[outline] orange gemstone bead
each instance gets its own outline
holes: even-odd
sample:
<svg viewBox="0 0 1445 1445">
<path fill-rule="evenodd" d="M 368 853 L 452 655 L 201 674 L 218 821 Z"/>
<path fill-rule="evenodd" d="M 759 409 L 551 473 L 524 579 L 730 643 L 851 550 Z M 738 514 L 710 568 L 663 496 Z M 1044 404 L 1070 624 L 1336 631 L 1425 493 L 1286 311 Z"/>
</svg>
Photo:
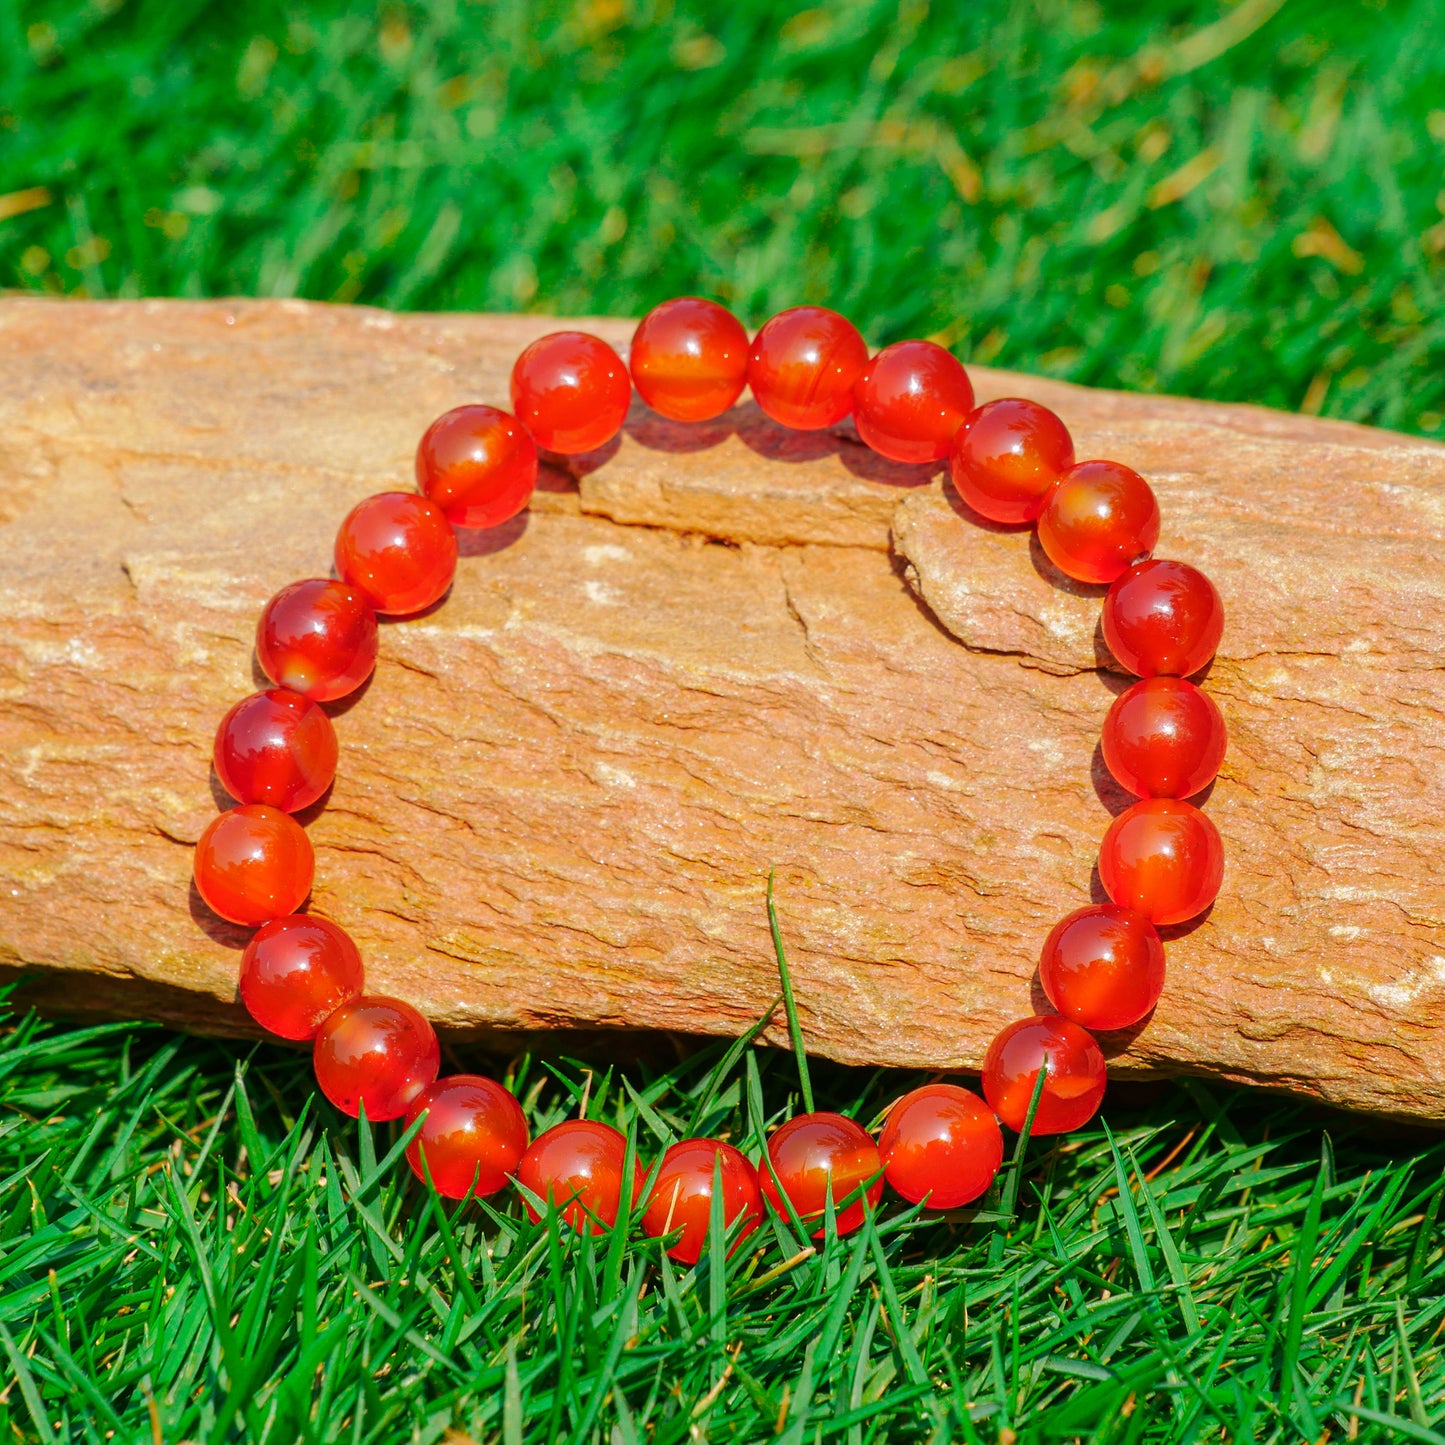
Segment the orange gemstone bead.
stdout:
<svg viewBox="0 0 1445 1445">
<path fill-rule="evenodd" d="M 527 1149 L 515 1171 L 518 1182 L 539 1199 L 554 1202 L 563 1220 L 580 1232 L 601 1233 L 613 1227 L 620 1212 L 627 1144 L 621 1132 L 601 1122 L 581 1119 L 564 1122 L 545 1131 Z M 640 1206 L 647 1173 L 641 1161 L 634 1156 L 629 1208 Z M 524 1208 L 535 1223 L 543 1217 L 524 1195 Z"/>
<path fill-rule="evenodd" d="M 1041 1068 L 1046 1074 L 1032 1126 L 1033 1136 L 1066 1133 L 1083 1125 L 1093 1116 L 1102 1100 L 1106 1084 L 1106 1062 L 1097 1044 L 1085 1030 L 1066 1018 L 1044 1014 L 1019 1021 L 999 1032 L 986 1054 L 982 1084 L 987 1101 L 1002 1122 L 1015 1131 L 1022 1130 Z"/>
<path fill-rule="evenodd" d="M 693 297 L 682 297 L 663 302 L 644 317 L 635 332 L 630 350 L 630 367 L 634 387 L 647 405 L 660 414 L 676 421 L 693 422 L 715 418 L 734 404 L 746 383 L 749 345 L 746 331 L 732 313 L 714 301 Z"/>
<path fill-rule="evenodd" d="M 1156 929 L 1145 917 L 1115 903 L 1080 908 L 1057 923 L 1044 943 L 1040 963 L 1040 982 L 1051 1004 L 1063 1015 L 1087 1029 L 1104 1031 L 1130 1027 L 1148 1015 L 1161 995 L 1165 978 L 1165 952 Z"/>
<path fill-rule="evenodd" d="M 1217 896 L 1222 880 L 1224 856 L 1220 837 L 1210 818 L 1189 803 L 1168 799 L 1148 799 L 1134 805 L 1113 821 L 1100 847 L 1099 875 L 1111 899 L 1162 926 L 1185 922 L 1207 909 Z"/>
<path fill-rule="evenodd" d="M 936 1209 L 959 1208 L 972 1202 L 986 1193 L 1003 1161 L 1003 1138 L 995 1115 L 975 1094 L 954 1084 L 939 1083 L 922 1086 L 901 1097 L 889 1112 L 879 1137 L 879 1150 L 888 1184 L 905 1199 Z"/>
<path fill-rule="evenodd" d="M 243 953 L 240 974 L 240 992 L 243 1003 L 254 1020 L 271 1033 L 295 1041 L 313 1040 L 323 1021 L 342 1004 L 360 996 L 365 983 L 361 956 L 348 934 L 332 921 L 312 914 L 294 914 L 269 921 L 258 930 Z"/>
<path fill-rule="evenodd" d="M 536 445 L 514 416 L 488 405 L 463 405 L 445 413 L 430 425 L 418 445 L 414 471 L 421 491 L 440 508 L 450 523 L 463 528 L 490 528 L 509 520 L 526 506 L 536 485 L 538 466 Z"/>
<path fill-rule="evenodd" d="M 765 414 L 787 427 L 803 430 L 816 430 L 836 424 L 848 415 L 854 403 L 854 386 L 869 361 L 867 347 L 857 329 L 840 314 L 823 307 L 801 306 L 780 312 L 768 320 L 753 339 L 746 376 L 756 402 Z"/>
<path fill-rule="evenodd" d="M 974 390 L 963 366 L 949 351 L 927 340 L 905 340 L 882 349 L 868 364 L 854 386 L 854 418 L 860 437 L 878 454 L 903 463 L 929 463 L 948 456 L 956 434 L 974 405 Z"/>
<path fill-rule="evenodd" d="M 307 807 L 323 795 L 334 778 L 339 750 L 332 722 L 318 704 L 282 688 L 255 693 L 237 703 L 223 718 L 214 741 L 213 760 L 220 782 L 232 796 L 242 803 L 266 803 L 290 813 Z"/>
<path fill-rule="evenodd" d="M 1165 559 L 1154 559 L 1134 564 L 1115 580 L 1104 600 L 1101 616 L 1103 637 L 1117 660 L 1135 674 L 1146 678 L 1160 675 L 1187 676 L 1203 668 L 1215 654 L 1224 626 L 1223 604 L 1215 587 L 1204 574 L 1188 564 Z"/>
<path fill-rule="evenodd" d="M 404 1126 L 408 1128 L 424 1113 L 426 1117 L 405 1152 L 408 1162 L 417 1178 L 432 1185 L 445 1198 L 488 1197 L 500 1191 L 517 1168 L 529 1142 L 529 1131 L 523 1111 L 515 1096 L 501 1084 L 482 1076 L 465 1074 L 440 1078 L 420 1090 L 407 1107 Z"/>
<path fill-rule="evenodd" d="M 404 615 L 422 611 L 442 598 L 452 584 L 458 553 L 455 535 L 442 510 L 429 499 L 413 493 L 391 492 L 374 495 L 355 506 L 343 522 L 335 542 L 335 566 L 341 578 L 364 593 L 378 613 Z"/>
<path fill-rule="evenodd" d="M 836 1231 L 841 1236 L 854 1231 L 865 1221 L 864 1198 L 870 1207 L 877 1205 L 882 1193 L 881 1163 L 876 1142 L 858 1123 L 837 1113 L 819 1112 L 792 1117 L 771 1135 L 767 1146 L 771 1169 L 765 1164 L 757 1170 L 762 1194 L 782 1218 L 791 1218 L 784 1196 L 804 1225 L 824 1220 L 830 1193 L 836 1212 Z M 842 1208 L 844 1199 L 867 1185 L 863 1196 Z M 822 1238 L 826 1232 L 826 1224 L 814 1231 L 814 1238 Z"/>
<path fill-rule="evenodd" d="M 365 994 L 338 1007 L 321 1025 L 313 1045 L 313 1065 L 318 1083 L 326 1097 L 342 1111 L 356 1118 L 364 1104 L 368 1119 L 374 1122 L 401 1117 L 421 1091 L 436 1078 L 440 1063 L 439 1043 L 430 1024 L 415 1008 L 396 998 Z"/>
<path fill-rule="evenodd" d="M 663 1157 L 641 1221 L 645 1232 L 653 1238 L 664 1238 L 681 1229 L 681 1235 L 667 1250 L 669 1256 L 687 1265 L 694 1265 L 701 1256 L 708 1237 L 715 1168 L 720 1170 L 724 1224 L 727 1229 L 740 1225 L 730 1253 L 757 1227 L 762 1215 L 762 1198 L 757 1174 L 752 1164 L 733 1146 L 711 1139 L 686 1139 L 669 1147 Z"/>
<path fill-rule="evenodd" d="M 374 609 L 364 592 L 343 582 L 326 579 L 304 579 L 282 589 L 266 605 L 258 625 L 256 647 L 258 661 L 268 677 L 278 685 L 318 703 L 347 696 L 368 679 L 374 669 L 378 647 L 378 630 Z"/>
<path fill-rule="evenodd" d="M 314 853 L 304 830 L 287 813 L 266 804 L 244 804 L 222 813 L 208 825 L 197 844 L 194 861 L 194 880 L 203 899 L 217 914 L 231 922 L 253 927 L 295 912 L 310 893 L 314 872 Z"/>
<path fill-rule="evenodd" d="M 1069 468 L 1049 492 L 1037 521 L 1039 541 L 1050 560 L 1066 575 L 1086 583 L 1111 583 L 1133 564 L 1148 556 L 1157 542 L 1160 528 L 1160 513 L 1154 492 L 1140 475 L 1127 467 L 1112 461 L 1086 461 Z"/>
<path fill-rule="evenodd" d="M 558 454 L 575 454 L 599 448 L 615 437 L 625 421 L 631 398 L 631 386 L 626 366 L 613 348 L 592 334 L 566 330 L 544 336 L 527 347 L 515 361 L 511 379 L 512 408 L 538 446 Z"/>
<path fill-rule="evenodd" d="M 1187 798 L 1199 792 L 1215 779 L 1226 753 L 1227 735 L 1224 720 L 1211 697 L 1191 682 L 1176 677 L 1152 677 L 1136 683 L 1117 698 L 1109 710 L 1102 729 L 1101 748 L 1106 765 L 1119 784 L 1140 797 Z"/>
<path fill-rule="evenodd" d="M 950 463 L 951 478 L 961 499 L 979 515 L 998 523 L 1015 524 L 1036 520 L 1051 488 L 1075 464 L 1072 438 L 1061 420 L 1049 409 L 1023 398 L 1006 398 L 983 404 L 968 415 L 953 438 Z"/>
</svg>

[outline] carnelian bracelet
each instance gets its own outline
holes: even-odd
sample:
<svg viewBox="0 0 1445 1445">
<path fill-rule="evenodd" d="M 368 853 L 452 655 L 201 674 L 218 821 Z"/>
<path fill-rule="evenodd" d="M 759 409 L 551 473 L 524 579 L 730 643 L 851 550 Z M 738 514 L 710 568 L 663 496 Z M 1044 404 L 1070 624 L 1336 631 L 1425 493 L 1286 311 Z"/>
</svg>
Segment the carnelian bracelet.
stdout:
<svg viewBox="0 0 1445 1445">
<path fill-rule="evenodd" d="M 771 1207 L 805 1225 L 855 1229 L 887 1183 L 907 1201 L 958 1208 L 985 1193 L 1003 1161 L 1002 1125 L 1040 1135 L 1068 1132 L 1092 1118 L 1105 1092 L 1106 1061 L 1092 1033 L 1134 1027 L 1150 1014 L 1164 986 L 1164 951 L 1158 929 L 1194 919 L 1211 905 L 1221 884 L 1224 851 L 1213 823 L 1191 802 L 1218 774 L 1227 740 L 1218 706 L 1188 678 L 1209 664 L 1222 634 L 1223 608 L 1212 582 L 1188 564 L 1151 558 L 1161 519 L 1153 491 L 1139 474 L 1118 462 L 1075 459 L 1072 438 L 1056 414 L 1028 399 L 1001 399 L 977 407 L 964 366 L 931 341 L 904 340 L 873 355 L 848 320 L 822 307 L 794 307 L 771 318 L 751 341 L 733 314 L 709 300 L 680 298 L 658 305 L 637 327 L 628 365 L 600 338 L 573 330 L 546 335 L 523 350 L 512 371 L 510 413 L 488 405 L 463 405 L 436 419 L 421 439 L 415 465 L 420 492 L 381 492 L 353 508 L 335 538 L 335 578 L 295 581 L 269 600 L 257 628 L 257 659 L 275 686 L 242 699 L 222 720 L 213 749 L 218 778 L 239 804 L 209 824 L 197 846 L 194 879 L 205 902 L 226 920 L 257 928 L 241 960 L 240 995 L 253 1018 L 273 1035 L 313 1043 L 315 1075 L 328 1100 L 350 1115 L 421 1123 L 406 1153 L 416 1175 L 450 1198 L 492 1195 L 514 1178 L 534 1219 L 547 1201 L 574 1227 L 602 1231 L 648 1186 L 641 1225 L 677 1259 L 694 1264 L 704 1247 L 715 1180 L 722 1185 L 725 1220 L 740 1240 Z M 876 1142 L 855 1120 L 809 1111 L 773 1132 L 761 1170 L 724 1141 L 691 1138 L 672 1145 L 649 1174 L 612 1127 L 577 1118 L 530 1140 L 521 1105 L 503 1085 L 475 1074 L 439 1078 L 440 1046 L 429 1022 L 405 1001 L 366 993 L 359 950 L 335 922 L 300 911 L 312 888 L 314 851 L 292 814 L 321 798 L 333 779 L 339 748 L 324 704 L 350 694 L 372 674 L 378 650 L 377 615 L 406 616 L 435 605 L 450 589 L 459 553 L 454 528 L 493 528 L 526 507 L 536 481 L 539 449 L 566 455 L 600 448 L 621 430 L 635 389 L 649 407 L 677 422 L 705 421 L 731 408 L 746 386 L 768 417 L 796 430 L 833 427 L 852 413 L 860 438 L 879 455 L 904 463 L 948 463 L 959 498 L 983 519 L 1035 526 L 1046 556 L 1069 578 L 1107 586 L 1101 628 L 1114 659 L 1140 679 L 1114 701 L 1103 726 L 1102 755 L 1115 780 L 1140 800 L 1113 820 L 1100 847 L 1099 873 L 1110 902 L 1077 909 L 1054 926 L 1042 948 L 1039 977 L 1054 1012 L 1011 1023 L 988 1048 L 981 1098 L 955 1084 L 927 1084 L 894 1103 Z"/>
</svg>

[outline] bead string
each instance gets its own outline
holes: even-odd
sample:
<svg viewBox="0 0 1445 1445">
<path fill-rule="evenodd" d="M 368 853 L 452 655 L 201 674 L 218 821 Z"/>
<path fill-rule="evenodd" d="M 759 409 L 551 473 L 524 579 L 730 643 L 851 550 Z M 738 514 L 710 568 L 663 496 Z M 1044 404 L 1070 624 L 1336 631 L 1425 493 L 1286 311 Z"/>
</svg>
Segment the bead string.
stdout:
<svg viewBox="0 0 1445 1445">
<path fill-rule="evenodd" d="M 634 1170 L 627 1199 L 643 1198 L 642 1229 L 690 1265 L 703 1250 L 715 1177 L 721 1181 L 726 1222 L 741 1239 L 770 1207 L 811 1227 L 836 1203 L 838 1233 L 856 1229 L 887 1183 L 907 1201 L 948 1209 L 978 1200 L 995 1177 L 1004 1155 L 1000 1124 L 1019 1131 L 1036 1096 L 1033 1134 L 1066 1133 L 1092 1118 L 1106 1089 L 1106 1060 L 1092 1032 L 1133 1028 L 1147 1018 L 1162 992 L 1165 963 L 1159 929 L 1198 917 L 1216 898 L 1224 855 L 1214 824 L 1190 801 L 1215 779 L 1227 747 L 1220 710 L 1188 677 L 1208 665 L 1222 634 L 1223 608 L 1210 580 L 1185 563 L 1151 558 L 1161 523 L 1155 495 L 1140 474 L 1115 461 L 1077 460 L 1064 422 L 1042 405 L 1014 397 L 977 406 L 965 367 L 931 341 L 904 340 L 873 355 L 848 320 L 824 307 L 794 307 L 771 318 L 752 340 L 728 310 L 708 300 L 681 297 L 654 308 L 635 331 L 628 365 L 600 338 L 572 330 L 541 337 L 519 355 L 511 376 L 511 413 L 487 405 L 463 405 L 438 418 L 421 438 L 415 463 L 419 492 L 386 492 L 361 501 L 343 521 L 335 542 L 335 578 L 295 581 L 268 601 L 257 628 L 257 660 L 275 686 L 239 701 L 222 720 L 213 748 L 216 774 L 239 805 L 217 816 L 196 845 L 195 884 L 221 918 L 256 929 L 241 959 L 240 998 L 261 1027 L 285 1039 L 312 1042 L 316 1080 L 328 1099 L 349 1115 L 422 1124 L 405 1153 L 414 1172 L 448 1198 L 493 1195 L 515 1178 L 530 1216 L 547 1200 L 577 1229 L 605 1230 L 617 1220 L 629 1156 Z M 1039 977 L 1054 1012 L 1013 1022 L 989 1046 L 979 1096 L 954 1084 L 927 1084 L 892 1105 L 876 1142 L 855 1120 L 819 1111 L 792 1117 L 771 1135 L 761 1171 L 729 1143 L 695 1138 L 673 1144 L 650 1173 L 609 1125 L 577 1118 L 530 1139 L 521 1105 L 502 1084 L 473 1074 L 439 1078 L 440 1048 L 431 1024 L 404 1000 L 366 993 L 359 950 L 335 922 L 300 910 L 311 890 L 315 862 L 308 836 L 291 815 L 319 799 L 333 780 L 339 749 L 324 703 L 346 696 L 369 678 L 377 659 L 377 615 L 404 616 L 436 604 L 450 589 L 459 553 L 454 528 L 493 528 L 523 509 L 536 485 L 539 449 L 567 456 L 604 446 L 622 427 L 635 389 L 647 405 L 672 421 L 706 421 L 729 409 L 748 385 L 761 411 L 784 426 L 813 431 L 853 417 L 861 440 L 882 456 L 904 463 L 948 462 L 953 485 L 965 505 L 991 522 L 1034 525 L 1046 556 L 1069 578 L 1107 586 L 1101 628 L 1115 659 L 1140 679 L 1114 701 L 1103 726 L 1102 755 L 1115 780 L 1141 799 L 1114 819 L 1100 846 L 1099 875 L 1110 901 L 1071 912 L 1050 931 L 1041 953 Z"/>
</svg>

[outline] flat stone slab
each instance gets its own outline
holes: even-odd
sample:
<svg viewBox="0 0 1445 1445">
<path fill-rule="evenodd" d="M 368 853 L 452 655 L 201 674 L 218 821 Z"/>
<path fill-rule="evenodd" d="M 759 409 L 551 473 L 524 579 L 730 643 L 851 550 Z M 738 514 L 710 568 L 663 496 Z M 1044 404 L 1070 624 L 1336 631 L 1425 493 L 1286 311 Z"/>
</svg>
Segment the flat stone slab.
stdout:
<svg viewBox="0 0 1445 1445">
<path fill-rule="evenodd" d="M 471 1032 L 638 1028 L 734 1035 L 753 1023 L 778 991 L 762 898 L 772 868 L 809 1049 L 848 1062 L 976 1070 L 996 1029 L 1035 1008 L 1037 951 L 1053 921 L 1099 893 L 1093 861 L 1111 814 L 1127 805 L 1095 751 L 1103 713 L 1124 685 L 1098 636 L 1099 595 L 1054 573 L 1028 534 L 967 518 L 940 473 L 879 462 L 850 431 L 790 436 L 745 402 L 716 423 L 682 429 L 636 409 L 617 445 L 547 470 L 531 511 L 493 534 L 468 533 L 452 597 L 427 617 L 384 625 L 378 675 L 335 719 L 343 761 L 327 802 L 305 816 L 319 861 L 312 908 L 340 921 L 360 942 L 374 989 L 404 995 L 443 1026 Z M 286 581 L 327 572 L 337 522 L 365 494 L 409 483 L 416 438 L 437 413 L 469 399 L 504 404 L 516 352 L 544 331 L 581 323 L 625 347 L 632 323 L 487 316 L 404 316 L 296 303 L 70 303 L 7 299 L 0 312 L 0 966 L 35 972 L 31 996 L 69 1012 L 151 1017 L 198 1030 L 245 1031 L 234 984 L 244 933 L 213 918 L 190 889 L 191 846 L 224 798 L 208 767 L 213 728 L 229 704 L 261 683 L 251 648 L 259 608 Z M 1228 630 L 1207 682 L 1230 726 L 1231 754 L 1207 804 L 1228 848 L 1224 892 L 1206 919 L 1170 940 L 1167 993 L 1146 1029 L 1107 1041 L 1117 1074 L 1187 1073 L 1270 1085 L 1361 1111 L 1445 1121 L 1445 446 L 1247 407 L 1107 393 L 979 368 L 979 395 L 1029 394 L 1060 411 L 1084 455 L 1112 455 L 1149 475 L 1165 515 L 1159 552 L 1202 565 L 1225 596 Z"/>
</svg>

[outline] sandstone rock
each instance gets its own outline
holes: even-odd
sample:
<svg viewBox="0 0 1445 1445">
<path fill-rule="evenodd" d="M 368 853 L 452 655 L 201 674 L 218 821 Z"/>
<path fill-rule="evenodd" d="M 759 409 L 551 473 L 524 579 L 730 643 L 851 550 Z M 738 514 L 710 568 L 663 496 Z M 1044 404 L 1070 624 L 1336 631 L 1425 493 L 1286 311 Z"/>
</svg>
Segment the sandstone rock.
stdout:
<svg viewBox="0 0 1445 1445">
<path fill-rule="evenodd" d="M 809 1048 L 846 1061 L 976 1069 L 994 1030 L 1032 1008 L 1037 947 L 1056 916 L 1090 898 L 1096 843 L 1123 799 L 1095 752 L 1102 714 L 1122 685 L 1097 635 L 1098 591 L 1066 583 L 1021 533 L 967 519 L 939 476 L 875 460 L 849 432 L 789 438 L 747 405 L 693 432 L 636 412 L 616 447 L 547 472 L 532 512 L 494 535 L 468 534 L 454 595 L 429 617 L 385 625 L 379 675 L 336 719 L 344 761 L 333 793 L 308 821 L 319 859 L 314 905 L 358 937 L 373 980 L 458 1031 L 633 1027 L 727 1034 L 745 1029 L 777 992 L 762 904 L 774 868 Z M 0 318 L 0 964 L 38 972 L 34 995 L 68 1011 L 154 1016 L 193 1029 L 244 1031 L 234 991 L 241 932 L 216 921 L 189 891 L 190 846 L 218 805 L 208 759 L 215 722 L 256 681 L 251 643 L 258 608 L 286 580 L 326 572 L 336 522 L 360 496 L 408 482 L 415 439 L 433 415 L 466 399 L 505 403 L 511 359 L 548 318 L 401 316 L 290 303 L 57 303 L 6 300 Z M 1231 755 L 1208 804 L 1229 849 L 1225 891 L 1208 919 L 1170 941 L 1167 995 L 1144 1031 L 1108 1042 L 1117 1073 L 1185 1072 L 1272 1085 L 1360 1110 L 1445 1121 L 1445 448 L 1347 425 L 1177 400 L 1116 395 L 979 370 L 982 396 L 1026 392 L 1060 410 L 1085 454 L 1116 456 L 1150 475 L 1165 511 L 1161 553 L 1195 560 L 1216 578 L 1230 615 L 1209 683 L 1231 726 Z M 588 323 L 623 346 L 629 323 Z"/>
</svg>

